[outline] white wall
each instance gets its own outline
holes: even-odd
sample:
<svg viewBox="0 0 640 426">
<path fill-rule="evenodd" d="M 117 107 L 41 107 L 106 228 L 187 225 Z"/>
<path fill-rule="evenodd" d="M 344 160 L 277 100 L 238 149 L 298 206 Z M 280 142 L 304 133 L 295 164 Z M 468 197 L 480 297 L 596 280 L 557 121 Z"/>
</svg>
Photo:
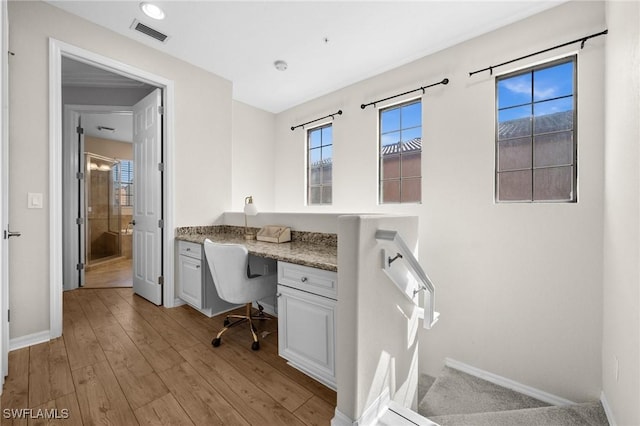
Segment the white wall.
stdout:
<svg viewBox="0 0 640 426">
<path fill-rule="evenodd" d="M 336 376 L 338 387 L 336 414 L 338 419 L 345 415 L 349 420 L 340 422 L 334 419 L 334 424 L 370 424 L 362 419 L 367 411 L 382 405 L 380 400 L 387 390 L 388 396 L 400 405 L 415 410 L 417 405 L 418 356 L 419 346 L 417 332 L 422 323 L 419 319 L 420 309 L 403 295 L 388 278 L 380 267 L 381 248 L 386 248 L 390 252 L 398 249 L 392 244 L 378 242 L 375 238 L 376 230 L 381 229 L 398 231 L 409 247 L 416 247 L 418 217 L 365 216 L 346 215 L 339 218 L 338 253 L 339 281 L 337 287 L 338 302 L 336 310 Z M 394 267 L 403 268 L 403 264 L 399 263 Z"/>
<path fill-rule="evenodd" d="M 604 394 L 615 415 L 617 425 L 640 425 L 640 297 L 640 151 L 639 147 L 640 135 L 640 2 L 607 2 L 607 21 L 609 32 L 607 38 L 606 71 L 605 193 L 604 200 L 604 277 L 603 293 L 604 315 L 602 362 L 602 377 Z M 620 368 L 616 379 L 616 363 Z"/>
<path fill-rule="evenodd" d="M 334 212 L 360 211 L 406 213 L 420 217 L 420 260 L 437 288 L 436 304 L 442 319 L 432 331 L 421 331 L 420 370 L 437 376 L 446 356 L 571 400 L 598 399 L 601 388 L 602 271 L 603 131 L 603 80 L 604 38 L 591 39 L 578 54 L 579 203 L 575 204 L 494 204 L 494 115 L 495 79 L 487 73 L 469 77 L 468 72 L 593 33 L 606 28 L 602 2 L 571 2 L 520 22 L 456 46 L 276 115 L 276 154 L 285 166 L 276 168 L 275 211 Z M 371 107 L 361 110 L 359 105 L 443 79 L 450 78 L 450 85 L 429 89 L 423 100 L 423 201 L 421 205 L 377 206 L 376 110 Z M 333 206 L 311 207 L 304 206 L 305 147 L 303 130 L 290 131 L 290 126 L 322 116 L 341 108 L 345 113 L 334 120 Z M 504 72 L 579 49 L 579 44 L 498 70 Z"/>
<path fill-rule="evenodd" d="M 235 100 L 232 103 L 232 186 L 232 208 L 239 211 L 243 210 L 245 197 L 252 195 L 255 203 L 261 211 L 273 211 L 274 187 L 274 179 L 275 169 L 280 166 L 276 161 L 274 150 L 275 138 L 275 115 Z"/>
<path fill-rule="evenodd" d="M 22 237 L 11 240 L 10 285 L 11 339 L 49 330 L 49 263 L 48 158 L 49 154 L 48 41 L 51 37 L 164 77 L 175 82 L 175 153 L 168 153 L 175 158 L 175 226 L 199 225 L 210 223 L 224 211 L 230 208 L 231 184 L 231 83 L 210 73 L 118 35 L 42 2 L 11 2 L 9 4 L 10 48 L 15 54 L 9 61 L 10 89 L 10 190 L 10 219 L 13 229 L 22 231 Z M 44 193 L 44 210 L 26 209 L 26 192 Z"/>
</svg>

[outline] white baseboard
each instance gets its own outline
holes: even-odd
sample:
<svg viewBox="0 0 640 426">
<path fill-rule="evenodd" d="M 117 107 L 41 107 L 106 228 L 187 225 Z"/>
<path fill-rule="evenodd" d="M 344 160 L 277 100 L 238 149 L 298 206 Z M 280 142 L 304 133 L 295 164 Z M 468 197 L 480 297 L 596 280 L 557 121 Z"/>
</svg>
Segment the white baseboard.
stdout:
<svg viewBox="0 0 640 426">
<path fill-rule="evenodd" d="M 445 362 L 446 366 L 463 372 L 495 384 L 515 391 L 555 406 L 560 406 L 574 404 L 574 402 L 546 392 L 520 383 L 512 380 L 480 369 L 446 357 Z"/>
<path fill-rule="evenodd" d="M 181 306 L 185 304 L 186 304 L 186 302 L 179 298 L 175 298 L 172 307 L 176 307 Z"/>
<path fill-rule="evenodd" d="M 617 424 L 614 417 L 613 412 L 608 402 L 604 393 L 604 391 L 601 392 L 600 401 L 601 403 L 605 412 L 608 422 L 610 426 L 617 426 Z"/>
<path fill-rule="evenodd" d="M 336 406 L 334 417 L 331 422 L 331 426 L 371 426 L 376 425 L 379 418 L 387 412 L 390 402 L 390 397 L 389 388 L 384 388 L 380 394 L 363 412 L 359 419 L 353 420 L 339 411 Z"/>
<path fill-rule="evenodd" d="M 47 330 L 12 339 L 9 342 L 9 351 L 17 350 L 22 348 L 49 341 L 50 339 L 50 332 L 51 331 Z"/>
</svg>

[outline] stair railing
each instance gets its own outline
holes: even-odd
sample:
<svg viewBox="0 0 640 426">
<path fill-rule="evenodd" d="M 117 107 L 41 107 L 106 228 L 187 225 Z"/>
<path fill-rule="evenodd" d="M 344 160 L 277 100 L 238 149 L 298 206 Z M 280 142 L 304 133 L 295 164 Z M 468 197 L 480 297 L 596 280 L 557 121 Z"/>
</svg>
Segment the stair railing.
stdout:
<svg viewBox="0 0 640 426">
<path fill-rule="evenodd" d="M 389 256 L 387 250 L 381 248 L 382 260 L 382 269 L 403 295 L 416 304 L 415 297 L 420 292 L 424 291 L 425 303 L 424 324 L 425 328 L 431 329 L 439 319 L 439 313 L 435 311 L 435 289 L 431 281 L 423 269 L 412 251 L 397 231 L 378 229 L 374 237 L 379 241 L 388 241 L 393 243 L 396 249 L 396 253 L 393 257 Z M 410 289 L 412 294 L 408 294 L 405 283 L 400 283 L 395 274 L 390 273 L 390 269 L 397 260 L 401 260 L 406 263 L 407 268 L 417 280 L 417 287 Z"/>
</svg>

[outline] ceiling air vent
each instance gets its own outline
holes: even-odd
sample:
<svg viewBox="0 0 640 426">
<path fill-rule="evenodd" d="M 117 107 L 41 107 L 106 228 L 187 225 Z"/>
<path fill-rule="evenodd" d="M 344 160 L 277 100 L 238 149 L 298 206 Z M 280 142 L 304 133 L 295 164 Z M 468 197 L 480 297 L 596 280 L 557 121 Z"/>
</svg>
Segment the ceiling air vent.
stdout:
<svg viewBox="0 0 640 426">
<path fill-rule="evenodd" d="M 144 34 L 157 40 L 164 43 L 170 37 L 142 23 L 137 20 L 134 20 L 131 26 L 132 29 Z"/>
</svg>

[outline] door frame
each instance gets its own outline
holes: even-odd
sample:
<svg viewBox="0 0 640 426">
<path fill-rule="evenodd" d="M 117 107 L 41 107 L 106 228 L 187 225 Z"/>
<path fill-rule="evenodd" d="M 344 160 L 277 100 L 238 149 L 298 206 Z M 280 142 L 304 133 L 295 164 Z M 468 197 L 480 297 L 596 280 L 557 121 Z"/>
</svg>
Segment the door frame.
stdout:
<svg viewBox="0 0 640 426">
<path fill-rule="evenodd" d="M 8 99 L 8 24 L 7 1 L 2 1 L 0 7 L 0 52 L 4 52 L 1 57 L 0 64 L 0 189 L 2 193 L 0 200 L 0 221 L 2 229 L 8 231 L 9 222 L 8 207 L 9 197 L 8 193 L 9 165 Z M 4 379 L 8 372 L 9 332 L 9 320 L 8 316 L 9 306 L 9 265 L 8 240 L 3 239 L 0 245 L 0 347 L 0 394 L 2 394 Z"/>
<path fill-rule="evenodd" d="M 164 109 L 163 124 L 163 146 L 165 170 L 163 174 L 163 214 L 164 220 L 163 245 L 163 265 L 164 269 L 163 302 L 165 307 L 175 307 L 174 274 L 174 184 L 175 180 L 174 159 L 174 148 L 175 144 L 174 131 L 175 110 L 174 105 L 174 82 L 168 79 L 101 55 L 69 44 L 53 38 L 49 38 L 49 139 L 50 143 L 49 156 L 49 249 L 50 253 L 49 264 L 50 286 L 50 339 L 62 336 L 62 301 L 63 283 L 62 272 L 63 264 L 62 255 L 63 233 L 62 226 L 63 220 L 62 199 L 62 127 L 62 79 L 61 64 L 63 56 L 137 80 L 162 88 Z"/>
<path fill-rule="evenodd" d="M 124 114 L 133 115 L 132 106 L 122 106 L 71 104 L 64 104 L 63 109 L 63 118 L 64 122 L 63 133 L 63 187 L 69 188 L 63 201 L 63 223 L 67 226 L 63 238 L 63 276 L 72 277 L 63 283 L 63 290 L 72 290 L 79 287 L 79 276 L 76 269 L 76 263 L 85 261 L 85 259 L 76 259 L 80 251 L 77 225 L 75 221 L 78 198 L 83 196 L 82 190 L 78 193 L 76 174 L 79 169 L 77 148 L 73 147 L 77 139 L 76 129 L 79 117 L 85 114 Z"/>
</svg>

